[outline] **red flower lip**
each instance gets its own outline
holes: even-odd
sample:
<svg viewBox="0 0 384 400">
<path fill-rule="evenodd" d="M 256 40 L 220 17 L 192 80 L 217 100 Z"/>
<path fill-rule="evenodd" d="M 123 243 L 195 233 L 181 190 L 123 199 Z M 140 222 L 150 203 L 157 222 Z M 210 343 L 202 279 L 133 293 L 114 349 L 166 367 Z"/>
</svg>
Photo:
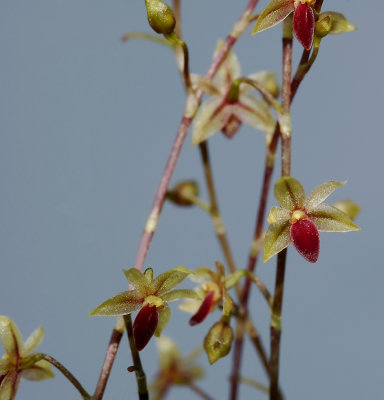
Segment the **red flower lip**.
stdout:
<svg viewBox="0 0 384 400">
<path fill-rule="evenodd" d="M 140 310 L 135 319 L 133 326 L 133 334 L 136 347 L 139 352 L 146 346 L 153 335 L 155 331 L 158 324 L 158 319 L 159 317 L 157 309 L 155 306 L 151 306 L 148 304 Z"/>
<path fill-rule="evenodd" d="M 208 293 L 208 294 L 204 299 L 198 310 L 190 319 L 189 323 L 192 327 L 193 326 L 202 322 L 206 317 L 209 313 L 213 304 L 214 296 L 215 292 L 213 291 L 212 291 Z"/>
<path fill-rule="evenodd" d="M 315 22 L 314 13 L 312 8 L 308 3 L 302 4 L 300 1 L 294 12 L 293 19 L 293 30 L 297 39 L 303 46 L 307 50 L 311 50 L 314 34 Z"/>
<path fill-rule="evenodd" d="M 307 219 L 302 219 L 291 225 L 290 231 L 290 236 L 293 243 L 298 252 L 308 261 L 314 263 L 317 261 L 319 254 L 320 247 L 320 243 L 319 234 L 317 229 L 313 222 Z"/>
</svg>

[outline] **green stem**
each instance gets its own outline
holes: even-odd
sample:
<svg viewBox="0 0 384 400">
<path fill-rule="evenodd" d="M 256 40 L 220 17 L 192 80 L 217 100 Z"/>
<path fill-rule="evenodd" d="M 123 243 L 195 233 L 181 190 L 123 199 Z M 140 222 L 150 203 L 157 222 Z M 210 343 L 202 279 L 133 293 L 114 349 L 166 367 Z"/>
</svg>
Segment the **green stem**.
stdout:
<svg viewBox="0 0 384 400">
<path fill-rule="evenodd" d="M 84 400 L 89 400 L 92 398 L 91 397 L 76 378 L 75 378 L 73 374 L 58 361 L 52 357 L 46 354 L 42 353 L 38 353 L 42 360 L 43 359 L 47 361 L 59 370 L 72 384 L 78 391 Z"/>
<path fill-rule="evenodd" d="M 143 32 L 131 32 L 122 36 L 121 40 L 124 42 L 134 39 L 142 39 L 151 41 L 164 45 L 168 47 L 174 47 L 174 45 L 167 40 L 156 35 Z"/>
<path fill-rule="evenodd" d="M 132 320 L 130 313 L 129 315 L 124 315 L 124 320 L 126 327 L 129 344 L 131 351 L 134 366 L 133 370 L 135 371 L 138 389 L 139 400 L 148 400 L 149 398 L 147 385 L 146 380 L 146 375 L 143 369 L 139 353 L 134 342 Z"/>
</svg>

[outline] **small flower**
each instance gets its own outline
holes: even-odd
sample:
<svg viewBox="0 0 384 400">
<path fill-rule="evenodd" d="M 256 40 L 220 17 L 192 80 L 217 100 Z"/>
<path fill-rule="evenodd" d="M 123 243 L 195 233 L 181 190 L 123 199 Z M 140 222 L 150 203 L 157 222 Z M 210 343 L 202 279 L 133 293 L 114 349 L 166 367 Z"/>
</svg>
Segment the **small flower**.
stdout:
<svg viewBox="0 0 384 400">
<path fill-rule="evenodd" d="M 233 307 L 233 302 L 227 291 L 235 285 L 246 273 L 244 270 L 239 270 L 226 276 L 224 266 L 220 263 L 216 262 L 217 272 L 205 267 L 198 268 L 191 277 L 196 280 L 200 280 L 208 279 L 201 284 L 196 290 L 200 300 L 187 299 L 178 307 L 182 310 L 193 314 L 188 323 L 192 326 L 199 324 L 207 317 L 207 315 L 214 311 L 221 305 L 223 305 L 223 317 L 229 317 Z"/>
<path fill-rule="evenodd" d="M 133 334 L 136 346 L 139 351 L 145 347 L 153 335 L 160 336 L 163 330 L 170 320 L 170 309 L 167 302 L 175 301 L 184 298 L 189 298 L 198 299 L 198 295 L 193 290 L 185 289 L 180 289 L 172 290 L 182 282 L 191 272 L 183 267 L 178 267 L 159 275 L 153 280 L 153 270 L 149 268 L 143 273 L 134 268 L 123 271 L 130 283 L 133 289 L 119 294 L 107 300 L 88 314 L 94 316 L 119 316 L 126 315 L 139 310 L 133 325 Z"/>
<path fill-rule="evenodd" d="M 155 380 L 154 380 L 150 386 L 150 390 L 152 394 L 151 399 L 156 400 L 162 399 L 172 386 L 177 385 L 181 386 L 190 384 L 196 380 L 203 378 L 203 370 L 192 361 L 200 354 L 201 350 L 193 352 L 192 354 L 186 357 L 182 357 L 179 349 L 173 341 L 169 338 L 163 336 L 157 340 L 160 369 Z"/>
<path fill-rule="evenodd" d="M 33 349 L 38 346 L 42 339 L 44 334 L 43 327 L 38 327 L 29 337 L 24 343 L 21 333 L 15 323 L 8 317 L 4 316 L 0 316 L 0 337 L 6 353 L 0 361 L 0 400 L 11 400 L 15 398 L 21 377 L 23 377 L 28 380 L 33 380 L 38 381 L 54 377 L 49 364 L 46 360 L 41 360 L 37 353 L 29 354 Z"/>
<path fill-rule="evenodd" d="M 263 99 L 250 94 L 252 88 L 248 85 L 243 84 L 239 87 L 236 79 L 241 77 L 241 70 L 239 62 L 235 54 L 231 50 L 220 68 L 213 83 L 204 81 L 204 78 L 193 76 L 191 80 L 196 82 L 198 87 L 202 87 L 211 97 L 202 104 L 194 120 L 192 144 L 197 144 L 205 140 L 217 132 L 221 130 L 227 138 L 232 138 L 238 131 L 243 122 L 256 129 L 264 131 L 271 136 L 275 126 L 275 122 L 268 105 Z M 256 81 L 268 90 L 272 90 L 274 95 L 278 89 L 273 73 L 263 71 L 256 74 L 249 75 L 249 78 Z M 219 41 L 215 55 L 222 48 L 223 42 Z"/>
<path fill-rule="evenodd" d="M 350 217 L 340 210 L 323 202 L 331 193 L 339 187 L 345 184 L 344 182 L 329 181 L 317 187 L 306 197 L 304 189 L 299 181 L 291 177 L 286 176 L 279 179 L 276 183 L 274 189 L 275 197 L 282 207 L 272 207 L 269 214 L 268 219 L 270 225 L 266 233 L 264 241 L 264 262 L 265 262 L 284 249 L 292 242 L 299 253 L 310 262 L 316 262 L 318 258 L 320 245 L 319 236 L 318 231 L 333 232 L 343 232 L 359 230 L 360 228 L 353 223 Z"/>
</svg>

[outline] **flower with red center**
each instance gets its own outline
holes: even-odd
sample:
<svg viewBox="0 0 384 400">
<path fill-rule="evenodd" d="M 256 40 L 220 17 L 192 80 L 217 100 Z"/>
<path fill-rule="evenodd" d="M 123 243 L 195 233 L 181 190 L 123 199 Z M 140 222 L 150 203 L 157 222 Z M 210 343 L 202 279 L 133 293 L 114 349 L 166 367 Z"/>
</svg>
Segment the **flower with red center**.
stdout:
<svg viewBox="0 0 384 400">
<path fill-rule="evenodd" d="M 15 398 L 21 377 L 30 380 L 38 381 L 54 377 L 49 364 L 46 360 L 42 360 L 37 353 L 29 354 L 33 349 L 38 346 L 42 339 L 44 334 L 43 327 L 38 327 L 28 338 L 24 343 L 21 333 L 15 323 L 8 317 L 4 316 L 0 316 L 0 337 L 6 352 L 6 353 L 0 361 L 0 400 L 12 400 Z"/>
<path fill-rule="evenodd" d="M 267 103 L 263 98 L 257 97 L 251 94 L 252 87 L 243 83 L 240 87 L 240 82 L 236 80 L 241 77 L 241 69 L 240 64 L 235 54 L 231 50 L 227 56 L 215 77 L 213 82 L 207 81 L 203 78 L 195 75 L 192 76 L 192 82 L 209 94 L 210 98 L 204 101 L 194 119 L 192 138 L 192 144 L 197 144 L 207 139 L 214 134 L 221 130 L 226 137 L 231 138 L 237 133 L 243 122 L 252 127 L 258 130 L 264 131 L 267 135 L 271 135 L 275 126 L 275 122 Z M 265 71 L 250 75 L 248 78 L 255 81 L 273 95 L 277 96 L 279 89 L 273 73 Z M 215 54 L 220 50 L 223 45 L 222 40 L 218 44 Z"/>
<path fill-rule="evenodd" d="M 315 26 L 315 18 L 312 6 L 315 4 L 316 0 L 272 0 L 270 2 L 259 16 L 256 24 L 252 31 L 252 35 L 272 27 L 281 22 L 293 12 L 293 30 L 296 37 L 306 50 L 310 50 L 313 41 Z"/>
<path fill-rule="evenodd" d="M 178 267 L 159 275 L 153 280 L 153 271 L 149 268 L 143 273 L 134 268 L 123 271 L 132 286 L 132 290 L 121 293 L 107 300 L 91 312 L 89 315 L 104 316 L 120 316 L 130 314 L 135 311 L 140 310 L 135 319 L 133 325 L 133 334 L 136 346 L 139 351 L 145 347 L 153 335 L 159 336 L 170 320 L 170 309 L 167 302 L 175 301 L 184 298 L 200 299 L 195 291 L 187 289 L 178 289 L 172 290 L 182 282 L 191 272 L 183 267 Z"/>
<path fill-rule="evenodd" d="M 304 189 L 299 181 L 289 176 L 286 176 L 279 179 L 276 183 L 274 189 L 275 197 L 282 207 L 272 207 L 268 217 L 268 221 L 270 225 L 266 233 L 264 241 L 264 262 L 265 262 L 284 249 L 292 242 L 299 253 L 307 260 L 314 263 L 318 260 L 320 246 L 319 231 L 332 232 L 343 232 L 359 230 L 360 228 L 353 223 L 350 217 L 339 209 L 322 203 L 332 192 L 346 182 L 329 181 L 317 187 L 306 197 Z"/>
</svg>

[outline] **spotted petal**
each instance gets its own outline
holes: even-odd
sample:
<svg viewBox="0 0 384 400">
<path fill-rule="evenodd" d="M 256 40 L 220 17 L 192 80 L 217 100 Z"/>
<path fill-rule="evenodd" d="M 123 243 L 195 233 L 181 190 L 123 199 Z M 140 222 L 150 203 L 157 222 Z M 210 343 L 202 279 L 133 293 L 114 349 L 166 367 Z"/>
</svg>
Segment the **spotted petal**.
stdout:
<svg viewBox="0 0 384 400">
<path fill-rule="evenodd" d="M 145 297 L 149 294 L 147 290 L 149 286 L 148 280 L 147 279 L 141 271 L 135 268 L 132 268 L 128 270 L 123 270 L 124 273 L 126 277 L 132 286 L 144 297 Z"/>
<path fill-rule="evenodd" d="M 307 212 L 309 213 L 316 209 L 316 207 L 324 201 L 328 197 L 339 187 L 345 185 L 346 181 L 342 182 L 334 181 L 329 181 L 325 183 L 318 186 L 309 194 L 304 203 L 304 206 Z"/>
<path fill-rule="evenodd" d="M 196 300 L 200 300 L 200 297 L 194 290 L 190 289 L 175 289 L 164 294 L 162 297 L 163 300 L 169 302 L 176 301 L 182 299 L 187 299 L 187 298 Z"/>
<path fill-rule="evenodd" d="M 3 344 L 5 350 L 8 356 L 12 360 L 20 356 L 21 351 L 23 347 L 23 341 L 22 336 L 18 328 L 14 322 L 8 317 L 4 316 L 0 316 L 0 337 Z"/>
<path fill-rule="evenodd" d="M 257 22 L 255 26 L 251 32 L 251 36 L 262 31 L 270 28 L 276 25 L 282 21 L 290 14 L 294 11 L 294 4 L 293 0 L 272 0 L 258 17 Z"/>
<path fill-rule="evenodd" d="M 320 204 L 315 210 L 308 215 L 319 231 L 330 232 L 344 232 L 360 230 L 358 226 L 353 223 L 349 216 L 344 213 L 338 209 L 329 205 L 325 204 Z"/>
<path fill-rule="evenodd" d="M 272 257 L 287 247 L 291 241 L 290 236 L 290 226 L 291 226 L 289 222 L 277 222 L 277 223 L 270 225 L 266 233 L 264 240 L 264 262 L 268 261 Z"/>
<path fill-rule="evenodd" d="M 266 102 L 262 99 L 249 94 L 244 94 L 240 96 L 240 97 L 238 102 L 234 105 L 234 113 L 238 118 L 240 120 L 250 126 L 258 130 L 268 133 L 272 133 L 275 127 L 275 121 Z"/>
<path fill-rule="evenodd" d="M 277 200 L 283 208 L 293 211 L 293 210 L 302 208 L 304 204 L 305 198 L 305 192 L 303 187 L 299 181 L 293 178 L 288 176 L 284 176 L 279 179 L 276 183 L 274 187 L 274 193 Z"/>
<path fill-rule="evenodd" d="M 144 301 L 144 298 L 135 290 L 123 292 L 107 300 L 100 305 L 89 313 L 90 316 L 117 316 L 129 314 L 141 308 Z"/>
<path fill-rule="evenodd" d="M 219 131 L 225 126 L 232 114 L 232 106 L 225 103 L 223 97 L 213 96 L 204 102 L 201 106 L 194 120 L 192 135 L 192 144 L 195 145 L 207 139 L 214 134 Z"/>
<path fill-rule="evenodd" d="M 8 359 L 0 359 L 0 376 L 6 374 L 9 370 L 11 366 L 11 365 Z"/>
<path fill-rule="evenodd" d="M 275 207 L 272 207 L 269 213 L 267 220 L 269 224 L 273 224 L 277 222 L 286 222 L 290 219 L 291 215 L 290 211 L 284 208 L 273 206 Z"/>
</svg>

